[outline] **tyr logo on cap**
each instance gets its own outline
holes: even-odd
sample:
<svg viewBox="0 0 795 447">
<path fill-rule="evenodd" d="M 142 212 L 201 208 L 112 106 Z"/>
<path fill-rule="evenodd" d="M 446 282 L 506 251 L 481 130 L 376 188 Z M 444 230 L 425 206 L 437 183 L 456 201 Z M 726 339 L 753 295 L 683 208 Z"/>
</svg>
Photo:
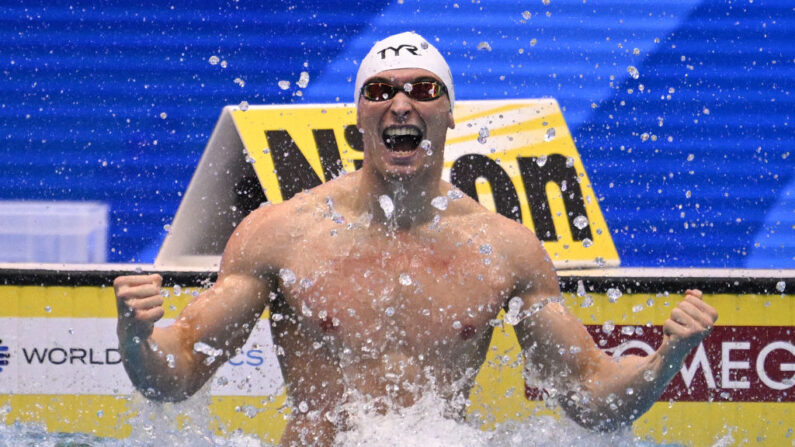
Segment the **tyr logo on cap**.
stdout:
<svg viewBox="0 0 795 447">
<path fill-rule="evenodd" d="M 390 46 L 377 52 L 381 57 L 382 60 L 386 58 L 386 52 L 389 50 L 393 50 L 395 56 L 399 56 L 400 49 L 405 49 L 414 56 L 418 56 L 417 52 L 418 50 L 417 46 L 406 44 L 402 44 L 396 48 L 391 46 Z"/>
</svg>

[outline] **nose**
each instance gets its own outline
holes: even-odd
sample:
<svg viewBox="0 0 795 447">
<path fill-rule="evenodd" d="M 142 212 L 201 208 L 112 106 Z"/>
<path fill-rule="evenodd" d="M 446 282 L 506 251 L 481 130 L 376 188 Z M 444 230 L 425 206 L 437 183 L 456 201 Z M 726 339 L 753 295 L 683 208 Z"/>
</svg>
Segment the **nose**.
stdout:
<svg viewBox="0 0 795 447">
<path fill-rule="evenodd" d="M 410 115 L 412 108 L 411 100 L 405 92 L 399 91 L 392 99 L 390 107 L 391 112 L 399 122 L 403 122 L 407 120 Z"/>
</svg>

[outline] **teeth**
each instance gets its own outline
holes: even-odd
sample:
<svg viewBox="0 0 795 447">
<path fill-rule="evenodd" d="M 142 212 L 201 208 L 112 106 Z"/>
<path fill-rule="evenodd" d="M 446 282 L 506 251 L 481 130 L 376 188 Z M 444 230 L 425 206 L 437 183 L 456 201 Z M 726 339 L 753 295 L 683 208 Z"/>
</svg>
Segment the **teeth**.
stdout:
<svg viewBox="0 0 795 447">
<path fill-rule="evenodd" d="M 397 128 L 390 128 L 385 131 L 386 136 L 390 137 L 407 136 L 420 136 L 420 132 L 417 128 L 411 127 L 401 127 Z"/>
</svg>

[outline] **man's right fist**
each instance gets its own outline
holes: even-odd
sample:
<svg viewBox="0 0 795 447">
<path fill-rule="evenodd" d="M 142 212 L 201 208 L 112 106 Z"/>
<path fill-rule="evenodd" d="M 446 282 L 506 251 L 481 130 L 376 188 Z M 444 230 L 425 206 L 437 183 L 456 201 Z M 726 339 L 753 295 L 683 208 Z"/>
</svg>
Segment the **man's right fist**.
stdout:
<svg viewBox="0 0 795 447">
<path fill-rule="evenodd" d="M 154 323 L 163 317 L 164 313 L 163 304 L 164 300 L 161 294 L 162 277 L 158 274 L 145 275 L 121 276 L 116 278 L 113 283 L 117 302 L 119 323 L 118 328 L 119 335 L 129 339 L 136 336 L 143 340 L 149 337 L 153 331 Z"/>
</svg>

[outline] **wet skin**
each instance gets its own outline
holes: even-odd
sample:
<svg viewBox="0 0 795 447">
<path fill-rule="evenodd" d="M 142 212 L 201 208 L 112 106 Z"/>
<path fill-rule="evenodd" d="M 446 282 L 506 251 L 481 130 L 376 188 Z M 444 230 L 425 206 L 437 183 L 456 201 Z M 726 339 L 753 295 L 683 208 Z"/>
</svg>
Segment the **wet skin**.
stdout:
<svg viewBox="0 0 795 447">
<path fill-rule="evenodd" d="M 152 325 L 163 314 L 158 275 L 119 277 L 115 283 L 119 309 L 119 337 L 125 366 L 135 386 L 151 399 L 182 400 L 199 389 L 223 362 L 204 365 L 205 356 L 192 350 L 197 340 L 225 350 L 220 360 L 226 360 L 242 346 L 262 312 L 270 309 L 272 334 L 280 353 L 279 360 L 293 404 L 306 403 L 306 413 L 295 409 L 281 441 L 282 445 L 331 445 L 337 431 L 349 428 L 338 407 L 356 397 L 380 398 L 385 406 L 411 406 L 422 393 L 433 392 L 451 402 L 467 395 L 489 345 L 493 320 L 512 296 L 521 296 L 526 307 L 560 295 L 553 267 L 536 236 L 520 224 L 490 212 L 468 197 L 452 200 L 444 212 L 429 205 L 433 198 L 446 195 L 452 186 L 440 179 L 446 130 L 455 126 L 447 96 L 421 103 L 400 92 L 389 101 L 377 102 L 360 99 L 357 124 L 363 131 L 365 158 L 362 169 L 327 183 L 283 203 L 254 210 L 238 227 L 227 244 L 216 284 L 189 304 L 172 327 L 153 329 Z M 565 391 L 587 397 L 585 404 L 564 400 L 561 405 L 577 421 L 592 428 L 609 429 L 632 421 L 651 405 L 681 364 L 683 357 L 707 335 L 718 314 L 690 290 L 664 326 L 665 338 L 659 352 L 647 357 L 626 357 L 617 362 L 599 351 L 580 323 L 556 302 L 515 326 L 519 340 L 541 378 Z M 391 147 L 385 141 L 386 131 L 410 126 L 432 143 L 432 154 L 418 147 Z M 382 72 L 377 77 L 397 85 L 434 75 L 424 70 L 404 69 Z M 607 395 L 622 393 L 631 386 L 638 399 L 617 409 L 608 407 Z M 395 211 L 388 217 L 378 201 L 383 194 L 391 198 Z M 136 342 L 135 338 L 156 342 L 158 353 Z M 450 404 L 448 415 L 462 418 L 463 408 Z M 174 368 L 167 367 L 165 354 L 174 355 Z M 658 380 L 642 379 L 648 369 Z M 578 347 L 576 355 L 563 348 Z"/>
</svg>

